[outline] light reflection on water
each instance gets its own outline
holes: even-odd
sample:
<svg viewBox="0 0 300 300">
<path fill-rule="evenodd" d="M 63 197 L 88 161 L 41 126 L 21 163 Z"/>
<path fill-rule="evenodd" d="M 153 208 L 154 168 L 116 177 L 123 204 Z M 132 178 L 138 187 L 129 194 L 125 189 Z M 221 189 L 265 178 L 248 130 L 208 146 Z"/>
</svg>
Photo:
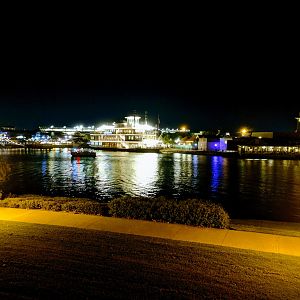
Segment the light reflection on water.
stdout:
<svg viewBox="0 0 300 300">
<path fill-rule="evenodd" d="M 300 162 L 285 160 L 247 160 L 227 158 L 216 156 L 203 156 L 184 154 L 131 153 L 123 152 L 106 152 L 98 151 L 96 159 L 86 158 L 71 159 L 70 151 L 65 149 L 51 151 L 31 150 L 0 150 L 0 164 L 8 166 L 7 171 L 0 181 L 0 190 L 15 193 L 32 193 L 50 195 L 61 195 L 93 198 L 105 202 L 114 197 L 124 195 L 152 197 L 163 195 L 178 198 L 202 198 L 221 203 L 229 212 L 232 217 L 283 220 L 300 222 Z"/>
</svg>

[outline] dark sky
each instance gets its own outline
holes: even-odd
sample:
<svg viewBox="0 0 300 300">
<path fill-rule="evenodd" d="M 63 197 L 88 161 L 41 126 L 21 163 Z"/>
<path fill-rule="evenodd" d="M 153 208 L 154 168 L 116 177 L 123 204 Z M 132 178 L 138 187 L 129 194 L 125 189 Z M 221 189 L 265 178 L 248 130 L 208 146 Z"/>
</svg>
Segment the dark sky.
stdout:
<svg viewBox="0 0 300 300">
<path fill-rule="evenodd" d="M 105 122 L 118 121 L 134 111 L 143 116 L 147 110 L 150 123 L 154 124 L 159 113 L 161 127 L 177 127 L 183 124 L 189 125 L 192 130 L 220 129 L 233 131 L 242 126 L 248 126 L 256 130 L 268 130 L 289 131 L 294 130 L 296 124 L 294 118 L 300 109 L 298 103 L 289 89 L 293 89 L 292 85 L 285 82 L 281 85 L 280 80 L 268 81 L 264 82 L 261 77 L 253 78 L 247 77 L 243 79 L 231 75 L 230 78 L 225 78 L 226 74 L 222 74 L 219 78 L 214 76 L 207 78 L 186 78 L 182 77 L 161 79 L 110 79 L 84 78 L 75 80 L 35 79 L 19 80 L 12 82 L 2 89 L 0 119 L 2 124 L 11 124 L 21 128 L 34 128 L 40 125 L 75 125 L 81 123 L 85 125 L 96 125 Z"/>
<path fill-rule="evenodd" d="M 22 128 L 35 128 L 40 125 L 96 125 L 106 122 L 118 121 L 134 111 L 142 115 L 147 110 L 150 122 L 155 123 L 159 113 L 162 127 L 177 127 L 185 123 L 193 130 L 221 129 L 225 131 L 236 131 L 243 125 L 258 131 L 294 131 L 296 126 L 295 118 L 300 110 L 299 91 L 299 72 L 298 45 L 292 31 L 282 25 L 269 22 L 257 24 L 257 20 L 249 19 L 244 23 L 230 22 L 213 26 L 213 22 L 183 25 L 178 21 L 162 28 L 149 28 L 133 32 L 119 27 L 112 35 L 112 28 L 107 35 L 100 31 L 96 37 L 86 33 L 79 37 L 75 27 L 66 34 L 60 34 L 53 40 L 43 39 L 44 33 L 32 44 L 27 35 L 25 40 L 18 40 L 2 57 L 0 91 L 0 124 L 10 124 Z"/>
</svg>

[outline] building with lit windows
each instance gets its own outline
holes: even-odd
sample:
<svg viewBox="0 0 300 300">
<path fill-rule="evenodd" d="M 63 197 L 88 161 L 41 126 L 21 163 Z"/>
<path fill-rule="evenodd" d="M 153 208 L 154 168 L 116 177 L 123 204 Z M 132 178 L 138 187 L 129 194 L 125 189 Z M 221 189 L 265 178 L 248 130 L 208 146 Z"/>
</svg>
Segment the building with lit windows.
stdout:
<svg viewBox="0 0 300 300">
<path fill-rule="evenodd" d="M 300 133 L 286 132 L 253 132 L 250 137 L 236 139 L 234 143 L 237 145 L 237 149 L 240 156 L 255 157 L 265 156 L 266 157 L 300 158 Z"/>
<path fill-rule="evenodd" d="M 95 127 L 94 126 L 90 126 L 86 127 L 82 125 L 78 125 L 73 127 L 65 127 L 67 126 L 60 127 L 56 127 L 52 125 L 53 126 L 48 127 L 44 127 L 40 126 L 39 128 L 42 133 L 47 133 L 51 134 L 56 133 L 63 133 L 66 135 L 72 136 L 73 135 L 77 132 L 86 133 L 88 134 L 95 131 Z"/>
<path fill-rule="evenodd" d="M 157 135 L 157 129 L 154 127 L 149 125 L 146 120 L 143 125 L 140 122 L 141 117 L 135 115 L 133 116 L 129 116 L 125 118 L 126 120 L 120 123 L 114 123 L 111 125 L 103 125 L 95 129 L 90 135 L 90 146 L 94 148 L 121 148 L 125 149 L 142 148 L 154 148 L 158 146 L 159 142 Z"/>
</svg>

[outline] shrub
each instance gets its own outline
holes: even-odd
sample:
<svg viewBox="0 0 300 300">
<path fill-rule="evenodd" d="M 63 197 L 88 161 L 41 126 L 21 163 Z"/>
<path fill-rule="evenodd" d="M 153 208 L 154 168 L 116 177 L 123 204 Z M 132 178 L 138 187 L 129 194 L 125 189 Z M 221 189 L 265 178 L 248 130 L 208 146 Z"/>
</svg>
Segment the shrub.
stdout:
<svg viewBox="0 0 300 300">
<path fill-rule="evenodd" d="M 126 218 L 140 219 L 144 220 L 148 220 L 150 216 L 151 210 L 151 202 L 147 201 L 147 199 L 142 198 L 122 197 L 124 198 L 119 198 L 115 199 L 109 203 L 109 214 Z"/>
<path fill-rule="evenodd" d="M 24 195 L 13 198 L 7 198 L 0 201 L 0 206 L 5 207 L 15 208 L 32 209 L 41 209 L 55 211 L 65 211 L 69 212 L 89 214 L 96 215 L 102 215 L 107 214 L 107 209 L 105 205 L 89 199 L 72 198 L 62 197 L 54 197 L 40 196 L 28 195 Z"/>
<path fill-rule="evenodd" d="M 84 201 L 79 200 L 75 201 L 70 201 L 62 204 L 61 206 L 61 210 L 70 212 L 87 214 L 96 215 L 104 215 L 105 207 L 103 204 L 97 202 L 89 201 Z"/>
<path fill-rule="evenodd" d="M 55 211 L 63 211 L 104 216 L 109 215 L 116 217 L 145 220 L 152 220 L 164 222 L 191 225 L 196 226 L 220 228 L 225 228 L 229 226 L 229 216 L 220 205 L 197 199 L 190 199 L 182 201 L 168 199 L 161 197 L 152 199 L 146 198 L 141 198 L 125 197 L 114 199 L 107 205 L 89 199 L 79 198 L 55 197 L 28 195 L 24 195 L 11 198 L 7 198 L 0 201 L 0 206 L 5 207 L 29 209 L 41 209 Z"/>
<path fill-rule="evenodd" d="M 197 199 L 190 199 L 182 201 L 173 200 L 162 197 L 153 199 L 141 198 L 124 197 L 112 200 L 108 205 L 110 215 L 117 217 L 146 220 L 153 220 L 157 221 L 182 224 L 206 227 L 225 228 L 229 226 L 229 216 L 220 205 Z"/>
</svg>

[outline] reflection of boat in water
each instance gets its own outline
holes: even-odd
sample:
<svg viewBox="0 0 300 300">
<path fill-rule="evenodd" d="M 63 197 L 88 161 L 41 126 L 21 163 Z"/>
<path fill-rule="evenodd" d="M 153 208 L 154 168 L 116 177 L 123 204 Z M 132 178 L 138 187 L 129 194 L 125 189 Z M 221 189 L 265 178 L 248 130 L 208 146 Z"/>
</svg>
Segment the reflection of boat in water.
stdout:
<svg viewBox="0 0 300 300">
<path fill-rule="evenodd" d="M 85 149 L 76 149 L 71 151 L 72 158 L 79 157 L 91 157 L 95 158 L 96 156 L 96 152 L 94 151 L 89 150 Z"/>
</svg>

